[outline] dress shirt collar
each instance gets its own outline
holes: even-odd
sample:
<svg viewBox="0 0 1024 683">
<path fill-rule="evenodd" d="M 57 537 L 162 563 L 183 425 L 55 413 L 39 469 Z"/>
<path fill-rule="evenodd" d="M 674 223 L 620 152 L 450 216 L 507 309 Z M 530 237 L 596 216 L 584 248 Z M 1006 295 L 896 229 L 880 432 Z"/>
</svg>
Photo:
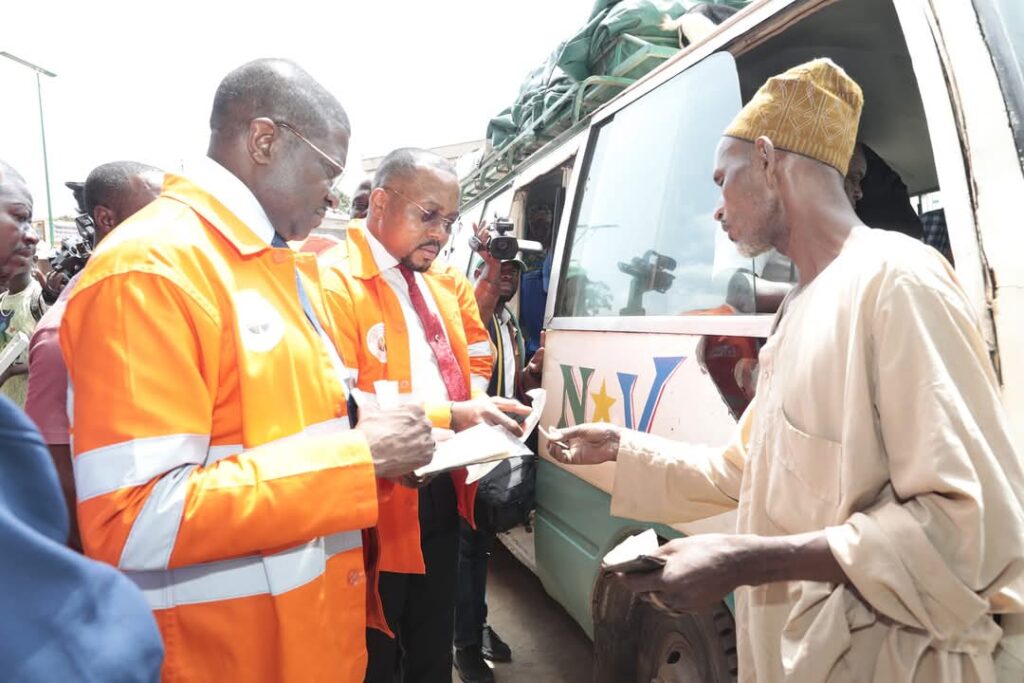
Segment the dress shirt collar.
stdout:
<svg viewBox="0 0 1024 683">
<path fill-rule="evenodd" d="M 382 272 L 399 265 L 399 261 L 392 255 L 387 250 L 381 242 L 367 228 L 363 230 L 365 236 L 374 260 L 377 265 L 378 269 Z"/>
<path fill-rule="evenodd" d="M 214 160 L 208 157 L 203 157 L 193 163 L 189 163 L 183 176 L 214 197 L 264 242 L 269 245 L 273 240 L 275 229 L 258 200 L 248 187 L 234 174 Z"/>
</svg>

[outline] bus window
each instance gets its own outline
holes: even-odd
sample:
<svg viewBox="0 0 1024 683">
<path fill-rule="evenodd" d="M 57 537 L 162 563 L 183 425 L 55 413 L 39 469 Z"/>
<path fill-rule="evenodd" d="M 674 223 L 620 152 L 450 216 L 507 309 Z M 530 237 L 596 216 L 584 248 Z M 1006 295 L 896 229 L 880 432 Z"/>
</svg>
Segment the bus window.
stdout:
<svg viewBox="0 0 1024 683">
<path fill-rule="evenodd" d="M 488 200 L 482 214 L 482 218 L 490 223 L 496 218 L 509 218 L 514 197 L 514 190 L 510 187 Z"/>
<path fill-rule="evenodd" d="M 460 215 L 460 219 L 453 227 L 452 234 L 445 249 L 444 258 L 461 272 L 466 275 L 471 262 L 471 249 L 469 243 L 469 239 L 472 234 L 474 224 L 478 223 L 482 214 L 483 202 L 478 202 Z"/>
<path fill-rule="evenodd" d="M 1024 163 L 1024 4 L 1017 0 L 975 0 L 975 6 L 984 32 L 992 51 L 993 59 L 1011 117 L 1020 158 Z"/>
<path fill-rule="evenodd" d="M 530 357 L 540 348 L 540 334 L 543 328 L 550 278 L 553 264 L 555 239 L 565 199 L 565 187 L 575 156 L 565 163 L 525 186 L 525 224 L 523 235 L 526 239 L 538 242 L 544 249 L 540 252 L 523 251 L 520 256 L 526 266 L 521 277 L 519 295 L 519 320 L 525 339 L 526 357 Z"/>
<path fill-rule="evenodd" d="M 754 269 L 751 260 L 741 258 L 712 220 L 719 194 L 709 171 L 721 133 L 740 108 L 740 91 L 732 55 L 720 52 L 660 86 L 597 129 L 570 239 L 556 311 L 561 316 L 635 316 L 672 315 L 724 305 L 729 281 L 738 268 Z"/>
</svg>

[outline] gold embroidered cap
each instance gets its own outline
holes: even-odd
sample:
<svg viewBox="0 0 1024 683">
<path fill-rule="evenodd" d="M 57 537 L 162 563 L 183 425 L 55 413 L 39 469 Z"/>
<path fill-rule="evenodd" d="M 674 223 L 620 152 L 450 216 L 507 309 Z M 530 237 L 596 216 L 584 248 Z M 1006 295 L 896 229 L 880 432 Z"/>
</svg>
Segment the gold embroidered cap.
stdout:
<svg viewBox="0 0 1024 683">
<path fill-rule="evenodd" d="M 845 177 L 854 150 L 863 102 L 862 89 L 843 70 L 829 59 L 818 59 L 795 67 L 767 81 L 741 111 L 725 131 L 723 135 L 753 142 L 760 136 L 767 136 L 777 148 L 810 157 L 835 168 Z"/>
</svg>

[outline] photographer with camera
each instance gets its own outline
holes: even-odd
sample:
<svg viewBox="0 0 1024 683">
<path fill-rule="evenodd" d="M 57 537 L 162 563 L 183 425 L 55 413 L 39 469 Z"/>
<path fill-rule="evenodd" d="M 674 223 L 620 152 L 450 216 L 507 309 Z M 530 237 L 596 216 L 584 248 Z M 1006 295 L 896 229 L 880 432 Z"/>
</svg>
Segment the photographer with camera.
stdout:
<svg viewBox="0 0 1024 683">
<path fill-rule="evenodd" d="M 53 458 L 68 507 L 71 524 L 68 542 L 71 547 L 81 550 L 75 511 L 74 477 L 72 472 L 67 407 L 67 370 L 61 352 L 58 333 L 67 300 L 95 245 L 127 218 L 154 200 L 161 191 L 163 172 L 156 168 L 130 160 L 103 164 L 92 171 L 85 182 L 80 205 L 86 212 L 76 220 L 83 239 L 66 241 L 61 251 L 53 260 L 54 272 L 68 278 L 54 304 L 42 317 L 31 338 L 28 353 L 28 389 L 24 409 L 40 430 Z"/>
<path fill-rule="evenodd" d="M 512 234 L 514 226 L 510 221 L 496 220 L 493 232 L 486 222 L 476 226 L 470 244 L 482 258 L 476 270 L 475 293 L 478 307 L 496 352 L 488 395 L 529 401 L 524 392 L 540 386 L 544 350 L 542 346 L 525 364 L 525 339 L 519 323 L 507 304 L 517 293 L 525 263 L 517 257 L 521 244 Z M 484 660 L 511 662 L 511 649 L 487 623 L 486 586 L 489 554 L 495 530 L 487 528 L 486 520 L 494 515 L 483 514 L 480 507 L 488 502 L 488 475 L 482 479 L 476 502 L 476 530 L 462 520 L 459 539 L 459 579 L 456 603 L 454 640 L 456 669 L 464 683 L 489 683 L 494 680 L 494 674 Z M 509 496 L 503 482 L 495 481 L 496 505 L 507 504 Z"/>
</svg>

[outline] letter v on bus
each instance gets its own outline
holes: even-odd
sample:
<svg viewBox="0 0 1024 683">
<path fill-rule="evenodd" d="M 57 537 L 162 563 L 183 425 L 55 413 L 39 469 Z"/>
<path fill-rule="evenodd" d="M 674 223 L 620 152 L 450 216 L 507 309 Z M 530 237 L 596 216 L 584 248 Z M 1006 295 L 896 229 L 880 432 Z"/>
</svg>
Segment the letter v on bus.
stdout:
<svg viewBox="0 0 1024 683">
<path fill-rule="evenodd" d="M 620 389 L 623 409 L 623 423 L 626 428 L 644 432 L 650 431 L 669 380 L 687 358 L 682 356 L 652 358 L 655 371 L 638 423 L 636 419 L 634 394 L 640 375 L 622 372 L 616 373 Z M 562 406 L 558 427 L 563 428 L 572 424 L 579 424 L 587 421 L 586 408 L 590 395 L 589 388 L 595 372 L 595 368 L 560 364 L 563 383 Z"/>
</svg>

